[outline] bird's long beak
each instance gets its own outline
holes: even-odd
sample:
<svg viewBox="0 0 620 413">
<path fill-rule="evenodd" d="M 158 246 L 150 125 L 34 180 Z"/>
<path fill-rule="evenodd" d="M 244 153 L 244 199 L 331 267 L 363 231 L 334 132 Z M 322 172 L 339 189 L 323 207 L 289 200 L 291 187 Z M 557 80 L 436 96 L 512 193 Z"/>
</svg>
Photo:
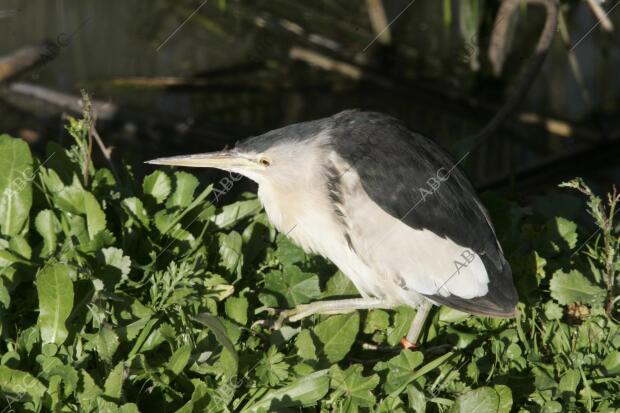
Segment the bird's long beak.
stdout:
<svg viewBox="0 0 620 413">
<path fill-rule="evenodd" d="M 193 167 L 201 167 L 214 168 L 226 170 L 231 170 L 240 168 L 244 169 L 251 168 L 256 168 L 257 164 L 252 160 L 234 151 L 221 151 L 209 153 L 177 156 L 162 158 L 146 161 L 147 164 Z"/>
</svg>

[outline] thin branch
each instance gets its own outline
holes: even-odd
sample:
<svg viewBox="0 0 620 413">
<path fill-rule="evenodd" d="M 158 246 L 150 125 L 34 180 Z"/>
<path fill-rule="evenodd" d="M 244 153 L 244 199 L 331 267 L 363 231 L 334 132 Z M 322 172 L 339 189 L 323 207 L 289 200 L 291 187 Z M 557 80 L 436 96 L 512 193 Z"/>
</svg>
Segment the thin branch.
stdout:
<svg viewBox="0 0 620 413">
<path fill-rule="evenodd" d="M 599 21 L 601 26 L 604 30 L 611 33 L 614 29 L 613 25 L 607 14 L 603 9 L 599 1 L 595 0 L 586 0 L 586 2 L 589 6 L 596 17 Z"/>
<path fill-rule="evenodd" d="M 315 66 L 327 71 L 333 71 L 351 79 L 358 80 L 362 77 L 362 69 L 349 63 L 336 60 L 325 55 L 306 48 L 298 47 L 292 47 L 290 50 L 289 55 L 291 59 L 303 61 L 313 66 Z"/>
<path fill-rule="evenodd" d="M 506 120 L 522 102 L 539 72 L 554 37 L 556 31 L 558 18 L 558 6 L 555 0 L 525 0 L 529 3 L 543 5 L 546 10 L 546 18 L 544 26 L 538 41 L 533 55 L 531 56 L 523 73 L 518 81 L 514 91 L 503 106 L 482 130 L 477 137 L 477 145 L 481 144 L 491 136 L 495 134 Z M 519 4 L 520 0 L 504 0 L 502 7 L 505 3 L 509 3 L 504 10 L 513 10 L 510 6 Z M 499 30 L 498 27 L 505 27 L 498 23 L 494 29 Z M 498 36 L 495 30 L 492 35 L 492 39 Z"/>
<path fill-rule="evenodd" d="M 306 48 L 294 46 L 289 50 L 289 57 L 294 60 L 298 60 L 326 71 L 332 71 L 354 80 L 366 80 L 388 88 L 394 87 L 393 83 L 388 79 L 370 72 L 366 71 L 358 66 L 344 61 L 337 60 L 315 51 Z"/>
<path fill-rule="evenodd" d="M 89 138 L 89 155 L 88 159 L 92 162 L 91 158 L 92 152 L 92 143 L 94 139 L 111 169 L 117 181 L 119 177 L 111 157 L 113 147 L 106 147 L 102 139 L 96 130 L 97 114 L 95 107 L 92 104 L 90 99 L 84 90 L 82 90 L 82 100 L 85 106 L 84 107 L 87 112 L 90 121 Z"/>
<path fill-rule="evenodd" d="M 88 137 L 88 145 L 86 148 L 82 148 L 84 152 L 84 163 L 82 166 L 82 174 L 84 178 L 84 186 L 88 188 L 89 180 L 89 165 L 92 164 L 92 138 L 93 122 L 94 122 L 92 109 L 92 105 L 89 97 L 83 89 L 81 90 L 82 102 L 84 109 L 84 114 L 85 120 L 89 126 Z M 79 142 L 81 147 L 81 142 Z"/>
<path fill-rule="evenodd" d="M 580 66 L 573 47 L 572 46 L 570 40 L 570 36 L 564 13 L 560 10 L 559 17 L 559 30 L 558 32 L 562 41 L 565 45 L 571 71 L 576 81 L 583 99 L 587 106 L 591 106 L 591 100 L 590 95 L 585 85 L 585 82 L 581 71 Z"/>
<path fill-rule="evenodd" d="M 32 46 L 28 46 L 21 48 L 9 55 L 0 58 L 0 83 L 7 82 L 28 71 L 56 57 L 59 48 L 50 42 L 46 42 L 39 45 Z"/>
<path fill-rule="evenodd" d="M 10 84 L 6 89 L 1 91 L 1 95 L 14 94 L 24 98 L 35 100 L 53 107 L 57 107 L 75 114 L 80 114 L 82 111 L 82 107 L 80 104 L 80 97 L 60 92 L 41 86 L 28 83 L 18 82 Z M 118 109 L 115 105 L 107 102 L 93 100 L 91 103 L 93 108 L 97 114 L 99 119 L 107 120 L 111 120 L 117 115 Z"/>
<path fill-rule="evenodd" d="M 118 174 L 115 166 L 112 160 L 112 152 L 115 147 L 109 146 L 111 147 L 106 147 L 102 139 L 98 133 L 95 127 L 93 125 L 93 136 L 102 153 L 109 165 L 111 170 L 118 182 L 119 175 Z"/>
<path fill-rule="evenodd" d="M 367 4 L 369 19 L 374 33 L 379 43 L 386 45 L 390 44 L 392 38 L 388 20 L 383 5 L 382 0 L 367 0 Z"/>
</svg>

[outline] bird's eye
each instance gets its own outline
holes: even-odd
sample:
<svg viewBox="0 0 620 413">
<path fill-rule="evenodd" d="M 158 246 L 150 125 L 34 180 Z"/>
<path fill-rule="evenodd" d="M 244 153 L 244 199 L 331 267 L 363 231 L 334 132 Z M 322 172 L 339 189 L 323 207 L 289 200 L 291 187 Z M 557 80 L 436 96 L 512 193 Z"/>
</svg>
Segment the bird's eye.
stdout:
<svg viewBox="0 0 620 413">
<path fill-rule="evenodd" d="M 268 167 L 266 166 L 270 166 L 270 161 L 266 158 L 259 158 L 259 163 L 263 166 Z"/>
</svg>

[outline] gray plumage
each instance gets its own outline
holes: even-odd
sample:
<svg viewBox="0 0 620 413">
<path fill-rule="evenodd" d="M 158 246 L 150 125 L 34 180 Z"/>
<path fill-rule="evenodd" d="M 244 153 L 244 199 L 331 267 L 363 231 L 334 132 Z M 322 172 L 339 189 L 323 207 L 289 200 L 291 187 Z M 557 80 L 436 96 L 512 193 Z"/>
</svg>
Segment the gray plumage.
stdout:
<svg viewBox="0 0 620 413">
<path fill-rule="evenodd" d="M 499 245 L 487 213 L 470 183 L 454 161 L 433 141 L 408 129 L 396 119 L 379 113 L 358 111 L 345 111 L 328 118 L 291 125 L 241 142 L 232 150 L 218 153 L 165 158 L 152 161 L 157 164 L 213 167 L 241 173 L 259 184 L 259 196 L 272 223 L 306 250 L 318 253 L 332 260 L 354 283 L 366 301 L 351 302 L 352 308 L 372 308 L 405 304 L 417 307 L 428 300 L 474 314 L 508 317 L 513 316 L 518 299 L 510 268 Z M 421 324 L 419 320 L 415 324 L 409 337 L 416 338 Z"/>
</svg>

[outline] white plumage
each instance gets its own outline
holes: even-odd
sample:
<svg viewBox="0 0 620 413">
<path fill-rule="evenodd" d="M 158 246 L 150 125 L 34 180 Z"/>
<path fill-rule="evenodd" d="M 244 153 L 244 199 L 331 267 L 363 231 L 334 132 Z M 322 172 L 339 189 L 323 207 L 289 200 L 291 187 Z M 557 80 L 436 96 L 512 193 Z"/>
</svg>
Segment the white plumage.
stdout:
<svg viewBox="0 0 620 413">
<path fill-rule="evenodd" d="M 280 325 L 283 317 L 297 320 L 315 313 L 349 312 L 356 309 L 389 308 L 402 303 L 419 308 L 406 339 L 413 342 L 417 340 L 432 303 L 443 304 L 475 314 L 509 317 L 514 315 L 518 296 L 513 284 L 511 270 L 498 243 L 489 218 L 471 185 L 446 153 L 427 137 L 410 131 L 395 119 L 373 112 L 345 111 L 332 117 L 288 126 L 242 142 L 233 149 L 220 152 L 158 159 L 153 164 L 212 167 L 241 174 L 259 183 L 258 195 L 272 224 L 308 252 L 315 252 L 331 260 L 355 285 L 363 298 L 316 302 L 283 312 L 276 325 Z"/>
<path fill-rule="evenodd" d="M 293 176 L 282 173 L 275 179 L 265 180 L 255 177 L 259 185 L 258 195 L 272 224 L 308 252 L 314 252 L 329 258 L 354 284 L 362 296 L 380 298 L 395 305 L 404 304 L 417 307 L 423 298 L 419 295 L 454 295 L 466 299 L 486 295 L 489 278 L 480 257 L 468 248 L 426 230 L 415 230 L 382 210 L 365 192 L 355 169 L 340 157 L 321 140 L 317 140 L 315 150 L 304 149 L 315 156 L 300 157 L 298 167 L 313 172 L 307 175 L 309 179 L 295 180 Z M 339 205 L 350 239 L 349 243 L 338 220 L 339 215 L 334 211 L 334 205 L 324 189 L 328 179 L 322 166 L 327 159 L 334 166 L 342 183 L 343 203 Z M 292 152 L 303 149 L 292 143 L 286 150 Z"/>
</svg>

